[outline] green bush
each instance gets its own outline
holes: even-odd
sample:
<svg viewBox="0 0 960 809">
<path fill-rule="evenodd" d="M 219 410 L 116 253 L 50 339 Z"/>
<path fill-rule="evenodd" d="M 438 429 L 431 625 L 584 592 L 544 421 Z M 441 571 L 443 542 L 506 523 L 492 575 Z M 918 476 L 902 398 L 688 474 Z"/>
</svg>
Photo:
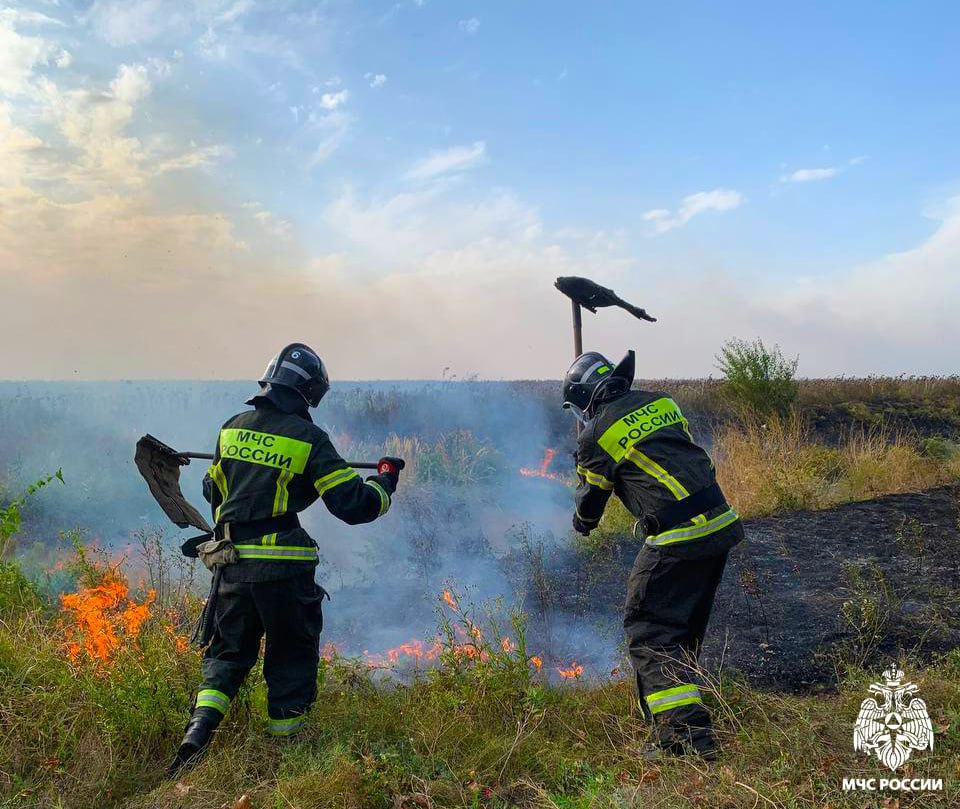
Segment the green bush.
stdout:
<svg viewBox="0 0 960 809">
<path fill-rule="evenodd" d="M 786 414 L 797 397 L 798 386 L 794 378 L 798 362 L 797 358 L 791 360 L 785 359 L 778 345 L 768 348 L 759 338 L 752 342 L 738 339 L 727 340 L 717 357 L 718 365 L 724 376 L 723 389 L 726 396 L 736 406 L 754 415 Z"/>
</svg>

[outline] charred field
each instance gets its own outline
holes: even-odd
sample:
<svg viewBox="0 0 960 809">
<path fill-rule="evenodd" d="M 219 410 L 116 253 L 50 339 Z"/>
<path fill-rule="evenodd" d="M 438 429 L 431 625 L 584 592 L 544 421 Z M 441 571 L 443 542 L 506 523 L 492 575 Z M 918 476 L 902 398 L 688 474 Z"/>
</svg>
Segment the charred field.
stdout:
<svg viewBox="0 0 960 809">
<path fill-rule="evenodd" d="M 147 431 L 180 448 L 210 449 L 218 426 L 250 392 L 243 383 L 0 384 L 0 506 L 16 502 L 31 484 L 60 469 L 63 473 L 5 513 L 0 603 L 0 776 L 0 806 L 231 806 L 245 792 L 255 806 L 744 806 L 864 806 L 866 798 L 842 792 L 841 777 L 871 769 L 850 747 L 849 730 L 866 687 L 892 659 L 923 687 L 939 735 L 934 753 L 917 760 L 915 774 L 948 779 L 945 793 L 891 797 L 906 806 L 955 805 L 960 727 L 960 390 L 955 379 L 803 381 L 793 414 L 774 420 L 754 421 L 730 406 L 713 380 L 652 383 L 675 397 L 714 456 L 722 486 L 745 519 L 747 540 L 732 553 L 702 656 L 702 672 L 727 752 L 720 766 L 644 763 L 638 755 L 648 729 L 634 714 L 621 645 L 620 612 L 627 575 L 639 546 L 625 512 L 611 508 L 599 531 L 584 541 L 570 533 L 573 428 L 554 404 L 556 382 L 342 384 L 318 417 L 345 456 L 401 455 L 410 461 L 389 521 L 355 530 L 336 524 L 316 506 L 303 521 L 321 546 L 320 580 L 334 597 L 325 607 L 324 664 L 311 729 L 302 741 L 278 749 L 261 736 L 262 679 L 255 675 L 228 719 L 209 760 L 180 784 L 163 784 L 160 775 L 184 721 L 198 677 L 199 657 L 184 644 L 207 582 L 207 571 L 182 564 L 173 551 L 183 535 L 167 526 L 132 465 L 133 442 Z M 182 489 L 196 505 L 202 464 L 186 467 Z M 98 632 L 97 655 L 83 645 Z"/>
</svg>

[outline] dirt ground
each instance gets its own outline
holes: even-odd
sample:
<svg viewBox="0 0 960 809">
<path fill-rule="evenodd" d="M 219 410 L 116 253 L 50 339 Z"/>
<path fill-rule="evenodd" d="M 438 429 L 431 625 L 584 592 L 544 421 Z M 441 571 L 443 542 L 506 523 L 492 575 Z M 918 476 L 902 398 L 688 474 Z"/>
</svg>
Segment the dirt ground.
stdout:
<svg viewBox="0 0 960 809">
<path fill-rule="evenodd" d="M 720 591 L 703 656 L 705 663 L 741 670 L 756 685 L 797 692 L 827 689 L 834 681 L 838 656 L 876 669 L 898 652 L 915 662 L 960 644 L 960 487 L 952 486 L 921 493 L 893 495 L 816 512 L 801 512 L 744 521 L 748 540 L 733 551 Z M 638 545 L 624 542 L 618 549 L 619 560 L 610 560 L 588 598 L 596 618 L 616 619 L 622 604 L 626 578 Z"/>
</svg>

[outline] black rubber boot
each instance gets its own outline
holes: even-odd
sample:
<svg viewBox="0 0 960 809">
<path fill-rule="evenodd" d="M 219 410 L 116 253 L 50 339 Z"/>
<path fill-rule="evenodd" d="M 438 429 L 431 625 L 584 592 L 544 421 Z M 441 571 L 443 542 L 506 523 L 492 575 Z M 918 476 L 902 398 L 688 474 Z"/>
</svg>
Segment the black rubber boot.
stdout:
<svg viewBox="0 0 960 809">
<path fill-rule="evenodd" d="M 175 778 L 185 766 L 192 766 L 198 762 L 208 747 L 215 731 L 222 718 L 222 714 L 213 708 L 201 707 L 195 709 L 186 726 L 183 739 L 179 747 L 174 760 L 167 769 L 167 778 Z"/>
</svg>

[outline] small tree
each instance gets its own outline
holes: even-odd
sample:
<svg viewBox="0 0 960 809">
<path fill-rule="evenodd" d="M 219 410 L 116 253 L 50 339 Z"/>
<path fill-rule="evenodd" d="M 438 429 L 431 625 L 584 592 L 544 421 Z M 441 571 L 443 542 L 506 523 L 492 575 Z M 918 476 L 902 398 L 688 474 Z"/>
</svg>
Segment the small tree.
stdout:
<svg viewBox="0 0 960 809">
<path fill-rule="evenodd" d="M 732 339 L 726 342 L 717 356 L 718 367 L 724 375 L 724 392 L 736 405 L 755 415 L 786 414 L 797 396 L 798 388 L 794 378 L 799 358 L 785 359 L 778 345 L 768 349 L 759 338 L 752 342 L 739 339 Z"/>
</svg>

